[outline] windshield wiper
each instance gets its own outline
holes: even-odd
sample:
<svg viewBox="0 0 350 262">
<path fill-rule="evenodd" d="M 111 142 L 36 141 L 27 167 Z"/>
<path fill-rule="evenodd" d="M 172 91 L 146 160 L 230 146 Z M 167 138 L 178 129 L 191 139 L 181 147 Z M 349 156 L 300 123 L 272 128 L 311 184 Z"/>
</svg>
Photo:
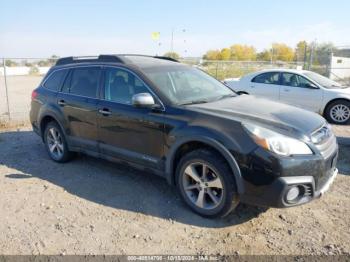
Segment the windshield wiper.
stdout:
<svg viewBox="0 0 350 262">
<path fill-rule="evenodd" d="M 201 99 L 203 100 L 195 100 L 183 103 L 178 104 L 180 105 L 186 105 L 197 104 L 208 103 L 209 101 L 205 99 Z"/>
</svg>

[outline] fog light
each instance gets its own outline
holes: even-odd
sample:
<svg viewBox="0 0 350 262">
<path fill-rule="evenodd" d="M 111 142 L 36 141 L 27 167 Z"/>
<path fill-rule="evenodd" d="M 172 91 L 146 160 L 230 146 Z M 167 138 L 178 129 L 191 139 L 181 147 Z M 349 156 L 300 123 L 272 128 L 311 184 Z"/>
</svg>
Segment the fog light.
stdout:
<svg viewBox="0 0 350 262">
<path fill-rule="evenodd" d="M 288 191 L 286 195 L 286 200 L 289 202 L 295 201 L 298 197 L 300 193 L 300 190 L 298 186 L 293 186 L 295 187 L 291 187 Z"/>
</svg>

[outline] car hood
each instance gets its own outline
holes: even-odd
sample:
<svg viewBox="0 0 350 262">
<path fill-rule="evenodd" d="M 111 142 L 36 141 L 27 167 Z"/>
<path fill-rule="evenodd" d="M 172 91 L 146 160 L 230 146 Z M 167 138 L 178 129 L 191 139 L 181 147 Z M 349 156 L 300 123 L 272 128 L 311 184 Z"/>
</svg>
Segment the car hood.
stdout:
<svg viewBox="0 0 350 262">
<path fill-rule="evenodd" d="M 278 129 L 279 132 L 290 134 L 291 131 L 300 135 L 309 137 L 311 133 L 325 124 L 325 119 L 315 113 L 296 107 L 249 95 L 243 95 L 212 102 L 187 106 L 193 110 L 209 114 L 214 114 L 218 116 L 238 120 L 242 122 L 252 122 L 274 129 Z"/>
<path fill-rule="evenodd" d="M 346 87 L 344 88 L 339 88 L 327 89 L 328 91 L 335 92 L 341 94 L 343 94 L 350 95 L 350 87 Z"/>
</svg>

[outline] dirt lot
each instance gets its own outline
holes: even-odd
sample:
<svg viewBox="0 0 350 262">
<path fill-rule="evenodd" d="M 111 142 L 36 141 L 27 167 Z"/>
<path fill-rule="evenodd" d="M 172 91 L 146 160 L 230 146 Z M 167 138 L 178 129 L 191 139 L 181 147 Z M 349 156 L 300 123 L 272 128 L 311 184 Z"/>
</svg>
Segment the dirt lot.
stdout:
<svg viewBox="0 0 350 262">
<path fill-rule="evenodd" d="M 39 138 L 28 127 L 17 130 L 3 130 L 0 134 L 0 254 L 200 254 L 350 254 L 350 127 L 334 127 L 340 138 L 340 158 L 338 166 L 340 173 L 330 190 L 325 196 L 307 205 L 288 209 L 265 209 L 241 205 L 238 210 L 225 219 L 213 220 L 204 219 L 191 212 L 180 200 L 175 190 L 167 185 L 165 181 L 160 178 L 105 161 L 82 156 L 67 164 L 57 164 L 49 159 Z"/>
</svg>

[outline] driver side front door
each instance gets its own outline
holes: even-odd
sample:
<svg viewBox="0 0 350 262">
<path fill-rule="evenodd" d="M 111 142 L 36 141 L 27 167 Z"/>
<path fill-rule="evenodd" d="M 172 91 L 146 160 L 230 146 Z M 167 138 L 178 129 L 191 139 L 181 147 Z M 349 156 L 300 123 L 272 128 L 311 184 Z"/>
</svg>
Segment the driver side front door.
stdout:
<svg viewBox="0 0 350 262">
<path fill-rule="evenodd" d="M 132 72 L 124 68 L 112 67 L 105 67 L 104 72 L 104 85 L 102 97 L 98 104 L 98 115 L 97 119 L 98 125 L 98 133 L 99 147 L 100 151 L 103 155 L 128 161 L 147 167 L 158 169 L 162 169 L 162 162 L 164 142 L 164 137 L 163 110 L 155 110 L 148 108 L 139 108 L 132 105 L 132 95 L 139 93 L 149 93 L 153 95 L 150 90 L 142 80 Z M 153 98 L 158 101 L 156 97 Z"/>
</svg>

